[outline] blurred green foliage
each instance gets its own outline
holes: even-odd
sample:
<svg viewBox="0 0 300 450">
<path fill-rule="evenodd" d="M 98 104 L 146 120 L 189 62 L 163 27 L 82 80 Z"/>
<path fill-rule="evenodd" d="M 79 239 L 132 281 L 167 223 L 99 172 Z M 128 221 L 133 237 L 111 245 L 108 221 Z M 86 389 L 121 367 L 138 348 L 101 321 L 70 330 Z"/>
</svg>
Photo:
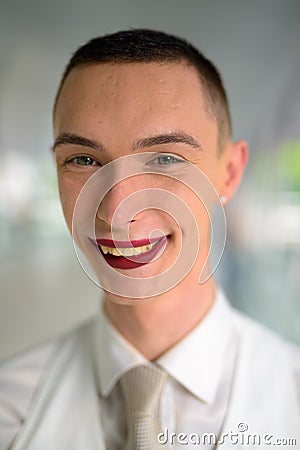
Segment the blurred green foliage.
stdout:
<svg viewBox="0 0 300 450">
<path fill-rule="evenodd" d="M 277 156 L 277 165 L 279 174 L 281 174 L 284 182 L 290 190 L 295 191 L 300 191 L 300 141 L 289 141 L 282 146 L 279 150 Z"/>
<path fill-rule="evenodd" d="M 256 156 L 253 164 L 251 177 L 259 184 L 259 189 L 263 188 L 273 190 L 296 191 L 300 192 L 300 140 L 288 140 L 278 148 L 263 152 Z"/>
</svg>

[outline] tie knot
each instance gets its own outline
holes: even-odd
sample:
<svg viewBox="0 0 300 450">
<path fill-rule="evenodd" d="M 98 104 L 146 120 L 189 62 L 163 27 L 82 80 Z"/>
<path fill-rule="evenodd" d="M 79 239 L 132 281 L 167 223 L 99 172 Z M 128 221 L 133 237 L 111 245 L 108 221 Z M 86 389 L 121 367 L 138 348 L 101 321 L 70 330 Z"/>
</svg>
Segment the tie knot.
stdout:
<svg viewBox="0 0 300 450">
<path fill-rule="evenodd" d="M 159 402 L 167 377 L 167 373 L 153 365 L 141 365 L 130 370 L 123 375 L 121 379 L 121 385 L 127 408 L 127 412 L 130 414 L 135 414 L 152 415 Z"/>
</svg>

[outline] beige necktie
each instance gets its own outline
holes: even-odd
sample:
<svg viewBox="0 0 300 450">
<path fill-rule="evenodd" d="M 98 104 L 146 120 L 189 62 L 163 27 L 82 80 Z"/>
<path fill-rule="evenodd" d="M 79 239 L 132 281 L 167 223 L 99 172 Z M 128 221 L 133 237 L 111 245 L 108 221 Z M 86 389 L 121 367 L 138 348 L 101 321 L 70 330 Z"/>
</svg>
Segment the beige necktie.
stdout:
<svg viewBox="0 0 300 450">
<path fill-rule="evenodd" d="M 167 374 L 156 366 L 151 366 L 141 365 L 130 370 L 122 376 L 120 381 L 125 401 L 127 418 L 127 438 L 125 450 L 156 450 L 166 448 L 158 442 L 157 438 L 158 434 L 162 431 L 159 420 L 160 410 L 160 398 L 167 378 Z"/>
</svg>

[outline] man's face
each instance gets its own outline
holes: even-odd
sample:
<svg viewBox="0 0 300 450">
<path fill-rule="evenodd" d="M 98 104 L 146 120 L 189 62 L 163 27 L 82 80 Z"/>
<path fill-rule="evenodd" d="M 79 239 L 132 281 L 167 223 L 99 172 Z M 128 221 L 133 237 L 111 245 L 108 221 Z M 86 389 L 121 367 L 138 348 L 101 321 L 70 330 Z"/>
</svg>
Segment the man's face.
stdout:
<svg viewBox="0 0 300 450">
<path fill-rule="evenodd" d="M 72 219 L 76 201 L 87 180 L 97 171 L 118 158 L 138 153 L 152 153 L 150 163 L 169 171 L 183 170 L 186 161 L 200 169 L 209 179 L 220 194 L 224 183 L 226 151 L 220 156 L 217 148 L 218 132 L 216 120 L 208 115 L 198 75 L 192 67 L 177 63 L 132 63 L 128 64 L 95 64 L 74 68 L 67 78 L 58 101 L 54 122 L 54 131 L 57 144 L 55 148 L 61 201 L 68 228 L 72 231 Z M 179 182 L 166 176 L 151 174 L 143 174 L 126 179 L 116 184 L 102 200 L 94 220 L 96 238 L 109 245 L 113 230 L 121 242 L 126 228 L 134 247 L 146 241 L 153 230 L 160 230 L 166 237 L 163 248 L 156 259 L 147 263 L 123 265 L 113 261 L 121 261 L 122 257 L 108 254 L 107 262 L 120 272 L 133 277 L 151 277 L 166 271 L 179 255 L 183 235 L 189 231 L 168 214 L 168 204 L 165 211 L 151 207 L 137 213 L 130 221 L 120 212 L 114 217 L 115 209 L 129 196 L 142 190 L 147 199 L 147 189 L 156 188 L 175 194 L 190 208 L 198 226 L 201 239 L 200 251 L 194 270 L 199 273 L 208 245 L 210 224 L 206 209 L 192 190 Z M 91 236 L 80 236 L 82 247 Z M 111 229 L 113 218 L 115 230 Z M 148 249 L 144 247 L 143 252 L 147 253 Z"/>
</svg>

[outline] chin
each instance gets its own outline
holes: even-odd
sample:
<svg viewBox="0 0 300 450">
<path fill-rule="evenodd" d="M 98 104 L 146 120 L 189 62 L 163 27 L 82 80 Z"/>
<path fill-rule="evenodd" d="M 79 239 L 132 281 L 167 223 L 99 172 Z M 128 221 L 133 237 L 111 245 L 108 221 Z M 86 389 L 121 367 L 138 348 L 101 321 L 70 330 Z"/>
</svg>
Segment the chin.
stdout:
<svg viewBox="0 0 300 450">
<path fill-rule="evenodd" d="M 110 302 L 115 304 L 116 305 L 122 305 L 131 306 L 148 303 L 154 299 L 156 297 L 149 297 L 145 298 L 144 296 L 143 298 L 136 296 L 139 298 L 131 298 L 120 296 L 110 292 L 106 291 L 104 291 L 104 299 L 106 302 Z"/>
</svg>

